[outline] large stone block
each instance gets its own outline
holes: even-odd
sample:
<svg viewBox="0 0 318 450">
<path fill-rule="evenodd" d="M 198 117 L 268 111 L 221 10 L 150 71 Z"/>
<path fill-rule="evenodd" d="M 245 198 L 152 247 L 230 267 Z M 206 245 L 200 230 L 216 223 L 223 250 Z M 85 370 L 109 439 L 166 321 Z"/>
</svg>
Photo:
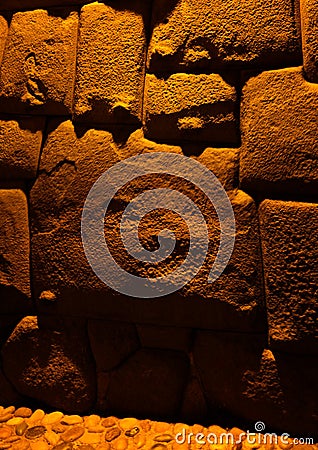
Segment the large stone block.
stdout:
<svg viewBox="0 0 318 450">
<path fill-rule="evenodd" d="M 69 114 L 72 110 L 76 57 L 78 18 L 77 12 L 63 9 L 49 13 L 43 10 L 37 10 L 15 13 L 12 18 L 1 69 L 0 82 L 0 108 L 2 112 L 16 113 L 45 114 L 61 115 Z"/>
<path fill-rule="evenodd" d="M 45 119 L 41 117 L 23 117 L 12 119 L 0 117 L 0 180 L 14 180 L 35 179 L 38 166 L 42 140 L 42 134 L 45 124 Z"/>
<path fill-rule="evenodd" d="M 318 52 L 318 24 L 317 22 L 318 0 L 300 0 L 301 18 L 302 42 L 304 62 L 304 68 L 308 80 L 315 83 L 318 83 L 318 60 L 317 56 Z"/>
<path fill-rule="evenodd" d="M 208 277 L 218 249 L 220 224 L 215 211 L 200 189 L 180 178 L 155 174 L 138 178 L 119 191 L 110 207 L 105 220 L 105 234 L 110 251 L 119 266 L 137 276 L 155 278 L 176 270 L 187 255 L 189 244 L 189 234 L 185 222 L 172 211 L 155 211 L 144 218 L 139 225 L 140 239 L 145 248 L 154 251 L 157 247 L 159 233 L 164 227 L 176 232 L 176 249 L 163 264 L 154 265 L 143 263 L 125 251 L 120 230 L 122 212 L 135 196 L 143 191 L 162 187 L 181 192 L 194 202 L 202 212 L 206 220 L 210 235 L 208 254 L 201 271 L 180 292 L 150 300 L 146 298 L 132 298 L 126 295 L 119 294 L 98 279 L 89 265 L 84 252 L 81 237 L 81 218 L 84 202 L 93 184 L 106 170 L 125 157 L 145 153 L 181 153 L 181 148 L 158 144 L 144 139 L 140 131 L 133 133 L 123 145 L 117 145 L 111 134 L 105 131 L 75 129 L 70 121 L 51 127 L 41 158 L 40 173 L 31 191 L 32 261 L 35 293 L 39 310 L 44 314 L 84 315 L 94 318 L 169 326 L 227 329 L 265 329 L 257 213 L 253 200 L 243 192 L 234 190 L 229 193 L 236 221 L 236 240 L 233 254 L 228 266 L 216 283 L 208 284 Z M 213 170 L 213 152 L 208 152 L 207 158 L 209 169 Z M 219 156 L 216 160 L 216 168 L 220 172 Z M 224 175 L 223 179 L 228 183 L 228 177 Z M 133 219 L 131 226 L 137 226 Z"/>
<path fill-rule="evenodd" d="M 149 2 L 137 1 L 132 11 L 128 0 L 121 0 L 112 6 L 101 3 L 94 3 L 83 7 L 80 18 L 80 33 L 77 64 L 77 80 L 75 94 L 75 116 L 76 120 L 94 123 L 134 123 L 141 120 L 146 43 L 146 33 L 144 23 L 147 19 L 149 7 Z"/>
<path fill-rule="evenodd" d="M 103 172 L 120 159 L 110 133 L 103 131 L 90 130 L 86 133 L 79 129 L 79 138 L 70 120 L 59 124 L 54 121 L 50 123 L 48 138 L 42 153 L 39 176 L 31 192 L 31 221 L 32 249 L 35 289 L 40 308 L 49 313 L 58 308 L 59 312 L 66 315 L 74 316 L 75 310 L 77 316 L 83 305 L 87 312 L 94 312 L 94 302 L 85 300 L 86 306 L 73 299 L 75 292 L 86 297 L 85 290 L 89 288 L 88 292 L 98 294 L 103 285 L 92 272 L 86 260 L 81 241 L 81 212 L 86 197 L 93 183 Z"/>
<path fill-rule="evenodd" d="M 182 74 L 172 74 L 168 79 L 159 78 L 151 74 L 146 75 L 144 107 L 145 136 L 155 140 L 172 141 L 204 141 L 217 144 L 234 144 L 239 142 L 236 115 L 236 88 L 225 82 L 219 74 L 204 75 Z"/>
<path fill-rule="evenodd" d="M 275 194 L 282 193 L 294 196 L 300 194 L 308 194 L 317 195 L 318 177 L 318 143 L 317 139 L 318 127 L 318 85 L 308 83 L 303 76 L 302 67 L 265 72 L 249 80 L 243 90 L 243 99 L 241 116 L 242 144 L 240 160 L 240 179 L 242 188 L 253 193 L 260 192 L 264 197 L 269 193 Z"/>
<path fill-rule="evenodd" d="M 294 9 L 294 2 L 290 0 L 261 1 L 247 0 L 243 2 L 238 2 L 234 0 L 198 0 L 190 3 L 186 0 L 155 0 L 153 10 L 153 31 L 148 54 L 148 65 L 152 72 L 181 72 L 195 70 L 214 70 L 230 66 L 241 67 L 252 65 L 270 67 L 280 65 L 294 65 L 301 62 L 300 38 L 296 24 Z"/>
<path fill-rule="evenodd" d="M 1 298 L 0 309 L 1 314 L 10 313 L 17 314 L 27 312 L 31 306 L 30 293 L 30 242 L 28 222 L 28 214 L 27 199 L 22 191 L 14 189 L 0 190 L 0 295 Z"/>
<path fill-rule="evenodd" d="M 2 59 L 6 41 L 7 36 L 8 32 L 8 23 L 5 17 L 1 15 L 0 16 L 0 64 L 1 66 Z"/>
<path fill-rule="evenodd" d="M 208 254 L 206 262 L 201 271 L 183 290 L 183 295 L 193 298 L 201 298 L 210 303 L 205 312 L 200 310 L 201 305 L 193 306 L 192 314 L 209 314 L 211 328 L 219 329 L 264 330 L 264 312 L 260 249 L 257 214 L 255 204 L 251 197 L 240 190 L 229 196 L 233 208 L 236 224 L 235 244 L 231 258 L 222 275 L 212 284 L 207 284 L 207 271 L 211 265 L 215 253 L 217 223 L 212 219 L 210 223 L 210 230 L 214 230 L 210 237 L 211 250 Z"/>
<path fill-rule="evenodd" d="M 185 355 L 180 352 L 168 350 L 143 349 L 139 351 L 126 362 L 113 372 L 109 383 L 106 406 L 107 410 L 122 414 L 148 416 L 163 418 L 175 416 L 180 408 L 182 397 L 189 371 L 189 363 Z"/>
<path fill-rule="evenodd" d="M 272 348 L 279 349 L 290 352 L 299 351 L 305 353 L 318 353 L 318 333 L 317 329 L 318 313 L 318 297 L 317 293 L 318 275 L 317 271 L 318 261 L 318 239 L 317 235 L 318 219 L 318 204 L 265 200 L 260 207 L 260 223 L 263 253 L 266 299 L 270 340 Z"/>
<path fill-rule="evenodd" d="M 249 421 L 263 421 L 266 425 L 266 430 L 273 428 L 282 432 L 294 435 L 298 433 L 314 435 L 317 425 L 317 413 L 318 409 L 317 398 L 317 370 L 316 357 L 302 356 L 274 353 L 266 347 L 266 336 L 229 333 L 214 333 L 206 331 L 199 331 L 194 347 L 194 360 L 199 372 L 203 384 L 203 388 L 210 406 L 217 404 L 226 412 Z"/>
<path fill-rule="evenodd" d="M 96 378 L 93 361 L 85 333 L 78 334 L 71 330 L 66 330 L 62 333 L 48 330 L 41 330 L 38 326 L 36 317 L 30 316 L 24 318 L 17 326 L 2 349 L 3 370 L 6 376 L 20 394 L 39 400 L 54 408 L 63 409 L 70 412 L 85 412 L 92 408 L 95 401 Z"/>
</svg>

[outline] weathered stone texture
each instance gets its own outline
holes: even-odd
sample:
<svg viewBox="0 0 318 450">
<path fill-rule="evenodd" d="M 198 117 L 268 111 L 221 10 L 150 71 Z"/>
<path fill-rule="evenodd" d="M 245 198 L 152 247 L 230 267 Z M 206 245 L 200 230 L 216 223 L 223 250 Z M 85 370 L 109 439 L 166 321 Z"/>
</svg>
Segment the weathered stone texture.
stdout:
<svg viewBox="0 0 318 450">
<path fill-rule="evenodd" d="M 45 124 L 45 119 L 41 117 L 23 117 L 12 119 L 0 117 L 0 180 L 14 180 L 35 179 L 38 165 L 42 140 L 42 134 Z"/>
<path fill-rule="evenodd" d="M 292 197 L 300 193 L 316 195 L 318 182 L 318 143 L 317 139 L 318 127 L 318 85 L 305 82 L 301 67 L 265 72 L 249 80 L 243 90 L 243 99 L 241 115 L 242 143 L 240 165 L 240 178 L 242 188 L 252 192 L 269 193 L 287 193 Z"/>
<path fill-rule="evenodd" d="M 80 302 L 74 301 L 74 296 L 83 294 L 88 286 L 91 292 L 98 293 L 102 285 L 92 272 L 86 260 L 82 245 L 80 230 L 82 208 L 86 197 L 94 181 L 109 167 L 120 160 L 110 132 L 90 130 L 77 139 L 73 125 L 70 121 L 64 122 L 59 125 L 53 121 L 50 126 L 48 139 L 45 145 L 41 159 L 40 174 L 31 192 L 31 227 L 34 277 L 36 294 L 40 308 L 44 307 L 44 312 L 53 311 L 57 308 L 63 313 L 59 308 L 64 305 L 66 291 L 69 292 L 67 305 L 69 312 L 63 311 L 68 315 L 73 315 L 80 307 Z M 57 298 L 57 302 L 47 302 L 44 293 L 49 292 Z M 93 303 L 85 295 L 87 311 L 94 311 Z M 107 310 L 106 300 L 102 308 Z M 62 300 L 58 294 L 63 291 Z"/>
<path fill-rule="evenodd" d="M 75 6 L 93 2 L 95 0 L 9 0 L 11 1 L 2 0 L 1 4 L 0 9 L 4 11 L 10 11 L 30 9 L 41 8 L 57 7 L 70 6 Z"/>
<path fill-rule="evenodd" d="M 49 406 L 58 408 L 62 405 L 66 411 L 86 412 L 92 407 L 95 400 L 95 390 L 96 386 L 93 360 L 84 334 L 79 335 L 75 334 L 73 329 L 62 333 L 39 329 L 36 317 L 30 316 L 24 318 L 17 326 L 2 349 L 2 354 L 4 373 L 19 393 L 46 403 Z"/>
<path fill-rule="evenodd" d="M 221 276 L 213 284 L 208 284 L 207 278 L 215 253 L 215 246 L 217 238 L 215 232 L 218 226 L 217 221 L 211 220 L 210 229 L 215 231 L 210 237 L 210 244 L 212 248 L 208 254 L 206 262 L 199 273 L 183 290 L 183 295 L 202 298 L 210 303 L 209 308 L 205 313 L 211 315 L 211 329 L 229 329 L 236 330 L 242 327 L 245 331 L 254 329 L 259 331 L 264 330 L 264 306 L 263 301 L 260 247 L 256 207 L 251 197 L 241 191 L 229 194 L 235 217 L 236 225 L 236 233 L 234 250 L 228 265 Z M 205 310 L 200 311 L 200 305 L 195 302 L 193 311 L 203 315 Z"/>
<path fill-rule="evenodd" d="M 134 355 L 125 363 L 113 372 L 109 385 L 107 399 L 107 409 L 114 411 L 121 411 L 125 414 L 132 415 L 142 415 L 146 417 L 150 415 L 158 417 L 173 417 L 177 412 L 180 406 L 184 389 L 188 374 L 189 366 L 186 356 L 180 352 L 169 350 L 164 351 L 153 349 L 142 349 Z"/>
<path fill-rule="evenodd" d="M 300 0 L 301 18 L 302 41 L 304 64 L 304 69 L 308 80 L 315 83 L 318 83 L 318 24 L 317 18 L 318 4 L 318 0 Z"/>
<path fill-rule="evenodd" d="M 77 66 L 78 66 L 77 79 L 75 95 L 75 120 L 97 123 L 134 123 L 141 120 L 146 43 L 146 34 L 144 23 L 147 19 L 149 3 L 137 0 L 133 11 L 128 0 L 122 0 L 113 6 L 99 3 L 84 6 L 81 12 L 80 21 L 80 33 Z"/>
<path fill-rule="evenodd" d="M 146 75 L 144 109 L 145 136 L 151 139 L 173 141 L 206 141 L 210 143 L 235 144 L 239 139 L 235 114 L 236 102 L 236 89 L 224 81 L 220 75 L 216 74 L 204 75 L 180 74 L 172 74 L 168 79 L 159 78 L 150 74 Z"/>
<path fill-rule="evenodd" d="M 148 64 L 152 72 L 181 72 L 189 70 L 223 68 L 228 65 L 239 67 L 253 64 L 259 66 L 270 67 L 274 65 L 293 65 L 301 61 L 300 40 L 295 22 L 294 4 L 292 0 L 259 1 L 249 0 L 238 2 L 234 0 L 219 0 L 215 1 L 198 0 L 191 2 L 184 0 L 155 0 L 153 11 L 153 31 L 148 54 Z"/>
<path fill-rule="evenodd" d="M 239 169 L 239 150 L 232 148 L 206 148 L 197 158 L 198 161 L 212 171 L 221 183 L 226 191 L 232 191 L 238 187 Z"/>
<path fill-rule="evenodd" d="M 6 41 L 7 36 L 8 32 L 8 23 L 5 17 L 1 15 L 0 16 L 0 64 L 1 66 L 2 59 Z"/>
<path fill-rule="evenodd" d="M 125 270 L 131 270 L 139 276 L 147 276 L 148 270 L 158 277 L 165 268 L 173 271 L 182 262 L 183 254 L 187 249 L 188 235 L 183 233 L 185 226 L 181 219 L 169 212 L 154 221 L 152 215 L 140 224 L 140 234 L 145 244 L 155 249 L 158 232 L 164 227 L 176 230 L 180 253 L 170 257 L 165 267 L 152 268 L 139 263 L 124 252 L 119 228 L 121 212 L 136 192 L 155 187 L 166 187 L 183 192 L 193 200 L 206 216 L 211 232 L 209 255 L 204 266 L 191 283 L 179 294 L 153 300 L 141 299 L 132 300 L 117 294 L 99 280 L 90 268 L 83 251 L 80 228 L 83 205 L 89 190 L 100 175 L 125 155 L 145 151 L 156 152 L 169 150 L 168 146 L 155 144 L 143 139 L 139 131 L 133 134 L 124 146 L 119 146 L 114 142 L 111 134 L 104 131 L 90 130 L 86 132 L 77 130 L 78 138 L 71 122 L 64 122 L 50 132 L 41 159 L 40 174 L 31 192 L 32 248 L 35 292 L 39 308 L 44 313 L 74 314 L 94 317 L 102 315 L 115 320 L 142 323 L 154 323 L 158 325 L 187 327 L 206 326 L 235 329 L 263 329 L 265 325 L 263 312 L 259 244 L 256 210 L 252 199 L 242 192 L 233 191 L 230 195 L 236 219 L 237 233 L 235 249 L 229 265 L 222 276 L 211 286 L 206 281 L 218 247 L 219 235 L 219 223 L 215 212 L 204 196 L 191 185 L 187 186 L 182 178 L 175 181 L 159 176 L 140 179 L 131 183 L 130 187 L 121 190 L 107 216 L 105 232 L 110 250 L 114 252 L 116 260 Z M 59 299 L 55 302 L 46 302 L 43 293 L 50 291 Z M 211 169 L 214 165 L 210 154 L 209 163 Z M 177 147 L 170 147 L 170 151 L 180 151 Z M 185 301 L 187 295 L 192 298 Z"/>
<path fill-rule="evenodd" d="M 1 69 L 0 84 L 0 109 L 4 112 L 16 113 L 18 112 L 36 114 L 69 114 L 72 109 L 76 55 L 78 19 L 77 11 L 57 10 L 52 14 L 42 10 L 38 10 L 14 13 L 11 23 Z"/>
<path fill-rule="evenodd" d="M 194 346 L 194 360 L 199 372 L 208 401 L 212 407 L 217 403 L 227 412 L 251 421 L 258 421 L 260 417 L 266 425 L 266 429 L 273 427 L 283 431 L 287 429 L 295 433 L 313 433 L 317 424 L 317 404 L 313 399 L 317 394 L 317 385 L 314 380 L 317 375 L 316 357 L 307 357 L 275 353 L 266 348 L 266 336 L 229 333 L 214 333 L 206 331 L 200 331 Z"/>
<path fill-rule="evenodd" d="M 0 295 L 1 299 L 0 308 L 1 313 L 11 313 L 16 314 L 26 312 L 30 306 L 30 282 L 29 255 L 30 251 L 29 240 L 28 215 L 27 200 L 24 193 L 21 190 L 9 189 L 0 191 Z"/>
<path fill-rule="evenodd" d="M 317 268 L 318 254 L 318 240 L 317 236 L 318 218 L 318 204 L 265 200 L 260 207 L 260 218 L 267 308 L 270 342 L 272 347 L 289 352 L 298 351 L 305 353 L 318 352 L 318 333 L 317 329 L 318 315 L 318 298 L 317 294 L 318 274 Z"/>
<path fill-rule="evenodd" d="M 189 431 L 227 433 L 222 428 L 197 425 L 220 417 L 224 423 L 234 418 L 247 424 L 263 420 L 267 427 L 300 436 L 317 433 L 317 393 L 318 179 L 318 0 L 103 0 L 0 0 L 0 239 L 0 403 L 16 404 L 26 399 L 71 413 L 95 411 L 192 423 L 194 427 L 146 420 L 88 417 L 68 417 L 56 425 L 59 432 L 41 428 L 51 417 L 38 410 L 34 415 L 39 426 L 8 444 L 5 438 L 22 416 L 0 406 L 0 447 L 41 450 L 77 447 L 125 450 L 144 447 L 148 450 L 202 448 L 198 445 L 176 444 L 172 436 L 184 427 Z M 95 181 L 110 168 L 129 157 L 150 154 L 161 164 L 167 152 L 176 157 L 170 167 L 178 166 L 177 156 L 188 155 L 188 161 L 199 162 L 213 172 L 226 191 L 235 216 L 235 247 L 227 267 L 217 280 L 209 284 L 209 276 L 220 246 L 220 224 L 215 206 L 194 182 L 158 171 L 132 180 L 117 191 L 103 221 L 105 241 L 114 259 L 127 273 L 146 278 L 150 286 L 156 278 L 175 273 L 193 249 L 191 264 L 179 277 L 188 281 L 172 293 L 155 299 L 123 295 L 98 279 L 86 257 L 80 229 L 84 202 Z M 207 225 L 208 250 L 197 272 L 194 268 L 207 233 L 194 223 L 198 240 L 190 240 L 192 209 L 184 208 L 184 218 L 170 206 L 168 196 L 159 194 L 140 222 L 133 213 L 121 228 L 122 212 L 141 192 L 164 188 L 182 193 L 199 208 Z M 164 261 L 154 264 L 138 260 L 124 246 L 122 234 L 136 228 L 142 247 L 152 253 L 161 246 L 161 231 L 169 229 L 176 237 L 175 249 Z M 125 276 L 118 270 L 111 276 L 127 287 Z M 102 261 L 104 249 L 96 246 L 96 254 Z M 109 184 L 123 181 L 122 171 Z M 40 430 L 46 437 L 29 441 Z M 244 440 L 241 450 L 252 450 Z M 280 445 L 280 450 L 291 450 L 291 445 Z M 95 239 L 93 227 L 86 233 Z M 137 162 L 129 166 L 137 171 Z"/>
</svg>

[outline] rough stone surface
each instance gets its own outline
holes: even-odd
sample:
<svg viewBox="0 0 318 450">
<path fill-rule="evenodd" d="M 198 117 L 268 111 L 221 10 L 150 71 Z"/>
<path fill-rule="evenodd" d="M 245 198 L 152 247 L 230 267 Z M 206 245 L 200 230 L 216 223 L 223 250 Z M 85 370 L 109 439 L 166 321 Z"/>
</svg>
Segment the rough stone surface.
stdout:
<svg viewBox="0 0 318 450">
<path fill-rule="evenodd" d="M 218 68 L 231 65 L 240 67 L 252 64 L 259 66 L 269 66 L 281 64 L 290 65 L 300 60 L 300 40 L 295 22 L 294 4 L 292 0 L 259 1 L 249 0 L 239 3 L 234 0 L 225 0 L 212 1 L 200 0 L 190 3 L 186 0 L 155 0 L 153 10 L 153 31 L 148 54 L 148 64 L 152 72 L 180 72 L 197 69 L 203 70 Z"/>
<path fill-rule="evenodd" d="M 212 171 L 221 183 L 226 191 L 231 191 L 238 187 L 239 169 L 239 150 L 231 148 L 206 148 L 197 158 L 198 161 Z"/>
<path fill-rule="evenodd" d="M 198 333 L 197 339 L 194 346 L 194 360 L 199 372 L 208 401 L 213 406 L 216 402 L 228 412 L 251 421 L 261 419 L 266 424 L 266 428 L 274 426 L 281 430 L 286 429 L 291 430 L 295 433 L 313 433 L 317 424 L 317 406 L 313 398 L 317 389 L 314 382 L 314 378 L 317 374 L 317 366 L 313 358 L 297 357 L 293 355 L 274 354 L 265 347 L 265 336 L 215 333 L 204 331 Z"/>
<path fill-rule="evenodd" d="M 135 301 L 113 292 L 95 276 L 86 259 L 81 240 L 80 228 L 82 208 L 89 190 L 94 182 L 104 171 L 127 155 L 144 151 L 152 152 L 169 151 L 181 152 L 180 148 L 156 144 L 146 140 L 137 132 L 123 145 L 116 144 L 111 134 L 104 131 L 91 130 L 83 133 L 69 122 L 63 122 L 50 132 L 42 156 L 39 176 L 31 192 L 32 246 L 35 293 L 41 313 L 54 314 L 80 315 L 123 321 L 170 326 L 193 327 L 197 326 L 236 329 L 264 328 L 263 315 L 259 245 L 256 210 L 252 199 L 242 192 L 233 191 L 230 195 L 236 218 L 237 233 L 236 244 L 230 264 L 222 276 L 212 285 L 208 285 L 207 278 L 218 244 L 219 226 L 216 214 L 199 191 L 194 189 L 193 185 L 187 186 L 178 178 L 175 183 L 161 177 L 139 180 L 117 195 L 114 209 L 110 209 L 106 232 L 113 237 L 107 242 L 122 267 L 135 271 L 140 276 L 146 276 L 148 268 L 128 258 L 121 250 L 123 246 L 119 233 L 120 210 L 128 204 L 133 194 L 149 187 L 169 187 L 185 193 L 202 209 L 213 232 L 211 236 L 211 249 L 206 263 L 195 279 L 179 294 L 153 300 L 139 299 Z M 168 269 L 173 270 L 182 260 L 182 253 L 187 247 L 187 232 L 183 233 L 184 225 L 172 212 L 151 223 L 151 216 L 141 224 L 140 233 L 153 249 L 156 244 L 156 235 L 165 224 L 169 229 L 177 229 L 181 255 L 176 258 L 172 256 L 167 262 Z M 49 292 L 58 299 L 54 302 L 45 300 Z M 163 269 L 159 267 L 152 273 L 158 277 Z"/>
<path fill-rule="evenodd" d="M 216 74 L 207 75 L 203 74 L 198 75 L 178 73 L 172 75 L 166 79 L 159 78 L 151 74 L 146 75 L 145 89 L 144 112 L 145 136 L 155 140 L 180 141 L 207 141 L 211 143 L 233 144 L 238 143 L 237 121 L 235 116 L 236 100 L 236 89 L 224 81 L 220 75 Z"/>
<path fill-rule="evenodd" d="M 318 0 L 300 0 L 301 18 L 302 41 L 304 64 L 304 70 L 305 70 L 307 79 L 311 82 L 318 83 L 318 56 L 317 58 L 318 50 L 318 25 L 317 20 Z"/>
<path fill-rule="evenodd" d="M 23 117 L 12 119 L 0 117 L 0 180 L 27 179 L 35 179 L 39 161 L 42 138 L 42 133 L 45 123 L 44 118 L 40 117 L 33 118 Z"/>
<path fill-rule="evenodd" d="M 10 0 L 10 2 L 3 1 L 5 2 L 1 5 L 0 9 L 4 11 L 9 11 L 30 9 L 41 8 L 59 7 L 68 6 L 75 6 L 93 2 L 95 0 Z"/>
<path fill-rule="evenodd" d="M 76 336 L 71 329 L 69 334 L 38 329 L 37 317 L 30 316 L 24 318 L 15 329 L 2 349 L 2 356 L 4 373 L 20 394 L 39 400 L 52 407 L 58 407 L 62 405 L 66 411 L 85 412 L 93 406 L 95 399 L 95 374 L 91 355 L 84 335 Z"/>
<path fill-rule="evenodd" d="M 318 99 L 318 85 L 307 83 L 303 76 L 301 67 L 264 72 L 257 76 L 250 79 L 243 90 L 243 99 L 241 117 L 242 141 L 240 168 L 240 178 L 242 188 L 253 192 L 268 193 L 287 193 L 294 197 L 300 193 L 316 195 L 318 182 L 318 145 L 317 141 L 318 123 L 317 117 Z"/>
<path fill-rule="evenodd" d="M 44 10 L 38 10 L 14 13 L 11 23 L 1 69 L 0 84 L 0 108 L 2 112 L 16 113 L 47 114 L 70 114 L 72 107 L 75 71 L 78 17 L 77 12 L 63 9 L 51 14 Z"/>
<path fill-rule="evenodd" d="M 268 430 L 318 438 L 317 345 L 317 230 L 318 220 L 317 139 L 318 115 L 317 24 L 318 0 L 103 0 L 0 0 L 0 413 L 0 450 L 195 450 L 211 447 L 202 443 L 174 443 L 174 435 L 185 428 L 188 433 L 226 433 L 233 425 L 253 431 L 255 422 L 263 420 Z M 169 153 L 174 160 L 163 172 L 181 168 L 180 177 L 157 172 L 135 179 L 118 189 L 100 226 L 104 226 L 104 238 L 115 261 L 125 270 L 112 272 L 112 281 L 119 282 L 116 291 L 99 279 L 86 259 L 81 234 L 81 220 L 84 202 L 94 182 L 109 168 L 129 157 L 147 154 L 162 164 L 164 157 L 156 152 Z M 182 171 L 181 155 L 210 169 L 224 186 L 233 208 L 236 223 L 235 246 L 229 265 L 212 285 L 208 278 L 220 246 L 220 225 L 214 205 L 193 180 L 197 172 Z M 120 225 L 124 211 L 140 194 L 163 187 L 183 194 L 200 210 L 207 225 L 209 246 L 197 272 L 198 248 L 206 237 L 204 226 L 190 225 L 193 214 L 189 207 L 178 213 L 181 204 L 156 191 L 151 208 L 144 196 L 141 202 L 147 212 L 140 221 L 136 214 Z M 172 295 L 151 299 L 120 294 L 121 287 L 137 288 L 123 273 L 144 277 L 151 286 L 155 278 L 173 274 L 190 255 L 192 265 L 182 272 Z M 134 239 L 123 240 L 123 233 L 136 230 L 141 246 L 152 253 L 168 242 L 161 232 L 168 229 L 177 239 L 173 253 L 159 263 L 139 261 L 140 251 Z M 211 445 L 220 450 L 258 450 L 245 441 L 238 445 Z M 288 444 L 256 445 L 261 450 L 296 450 L 291 439 Z M 125 182 L 122 170 L 112 174 L 109 186 Z M 100 264 L 104 262 L 105 250 L 101 242 L 93 251 Z M 299 450 L 318 450 L 308 440 Z M 138 164 L 129 164 L 132 176 L 138 171 Z M 104 419 L 95 413 L 120 415 Z M 93 226 L 86 233 L 96 240 Z M 224 426 L 202 426 L 212 421 Z M 198 240 L 191 239 L 194 227 Z"/>
<path fill-rule="evenodd" d="M 8 23 L 5 17 L 1 15 L 0 16 L 0 63 L 1 65 L 4 50 L 7 36 L 8 32 Z"/>
<path fill-rule="evenodd" d="M 264 330 L 264 309 L 262 288 L 260 284 L 262 279 L 260 263 L 260 247 L 257 214 L 254 202 L 248 195 L 241 191 L 229 194 L 236 220 L 236 233 L 234 250 L 228 265 L 221 276 L 212 284 L 207 283 L 208 272 L 214 253 L 212 249 L 208 254 L 206 262 L 199 273 L 183 290 L 182 294 L 186 297 L 201 297 L 211 303 L 205 313 L 203 308 L 200 312 L 201 304 L 197 303 L 193 311 L 195 315 L 195 310 L 200 314 L 211 314 L 211 329 L 229 329 L 236 330 L 241 327 L 245 330 Z M 212 235 L 209 240 L 212 248 L 216 243 L 216 235 Z M 211 230 L 219 225 L 214 221 L 211 214 L 210 221 Z M 196 203 L 201 206 L 200 201 Z M 202 203 L 202 211 L 204 207 Z"/>
<path fill-rule="evenodd" d="M 97 292 L 104 287 L 94 275 L 86 260 L 81 241 L 80 228 L 82 207 L 93 182 L 107 169 L 120 160 L 110 132 L 90 130 L 77 138 L 74 127 L 70 121 L 57 124 L 53 121 L 50 126 L 48 139 L 42 154 L 40 169 L 40 174 L 31 192 L 31 219 L 33 262 L 36 295 L 39 302 L 39 308 L 46 313 L 51 314 L 57 309 L 61 314 L 65 305 L 64 314 L 68 308 L 70 317 L 86 305 L 87 310 L 94 311 L 94 302 L 90 295 L 93 291 Z M 74 298 L 84 294 L 85 300 L 82 306 L 79 297 L 74 303 Z M 103 298 L 104 304 L 102 309 L 107 309 L 107 300 Z M 53 302 L 46 299 L 53 296 L 58 300 Z M 85 290 L 89 287 L 89 302 Z"/>
<path fill-rule="evenodd" d="M 106 5 L 102 3 L 93 3 L 82 8 L 80 19 L 80 33 L 77 65 L 78 69 L 75 96 L 75 120 L 97 123 L 133 123 L 141 120 L 145 58 L 146 38 L 144 23 L 147 19 L 147 15 L 149 8 L 149 2 L 136 1 L 134 10 L 132 12 L 129 0 L 122 0 L 113 5 Z"/>
<path fill-rule="evenodd" d="M 116 322 L 90 320 L 88 323 L 88 332 L 91 346 L 96 363 L 96 368 L 98 372 L 105 372 L 113 369 L 120 364 L 132 354 L 137 351 L 140 346 L 135 326 L 132 324 Z"/>
<path fill-rule="evenodd" d="M 13 314 L 26 313 L 30 307 L 30 267 L 29 256 L 30 250 L 29 239 L 28 216 L 27 200 L 23 191 L 12 189 L 0 190 L 0 295 L 1 299 L 0 306 L 0 310 L 2 314 Z"/>
<path fill-rule="evenodd" d="M 270 341 L 273 348 L 289 352 L 298 351 L 303 353 L 318 352 L 318 339 L 317 324 L 318 318 L 317 291 L 318 275 L 317 271 L 318 249 L 317 235 L 318 219 L 318 204 L 265 200 L 260 207 L 260 223 L 262 242 L 267 310 Z"/>
<path fill-rule="evenodd" d="M 180 404 L 188 374 L 188 362 L 186 357 L 183 353 L 175 351 L 167 351 L 143 349 L 139 351 L 113 373 L 110 381 L 107 399 L 107 409 L 114 411 L 122 411 L 126 414 L 142 415 L 146 416 L 150 414 L 156 417 L 165 417 L 174 416 L 177 412 Z"/>
</svg>

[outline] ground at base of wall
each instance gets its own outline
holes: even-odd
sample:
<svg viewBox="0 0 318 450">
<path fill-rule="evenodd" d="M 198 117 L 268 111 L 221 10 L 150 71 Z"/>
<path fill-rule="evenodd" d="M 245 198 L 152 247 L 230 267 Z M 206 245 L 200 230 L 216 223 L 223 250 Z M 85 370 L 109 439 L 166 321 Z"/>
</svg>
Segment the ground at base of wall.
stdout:
<svg viewBox="0 0 318 450">
<path fill-rule="evenodd" d="M 124 418 L 120 419 L 113 416 L 103 418 L 95 414 L 87 416 L 71 415 L 65 415 L 59 411 L 47 413 L 40 409 L 33 411 L 25 406 L 17 409 L 13 406 L 5 408 L 0 405 L 0 449 L 27 450 L 70 450 L 74 449 L 88 450 L 92 449 L 109 450 L 143 449 L 148 450 L 186 450 L 206 449 L 247 450 L 265 449 L 276 450 L 289 450 L 296 446 L 300 450 L 318 450 L 318 446 L 312 438 L 300 438 L 265 434 L 265 424 L 258 422 L 252 431 L 243 431 L 238 428 L 227 430 L 215 425 L 206 427 L 196 424 L 192 426 L 180 423 L 175 424 L 132 418 Z M 255 430 L 260 432 L 255 434 Z"/>
</svg>

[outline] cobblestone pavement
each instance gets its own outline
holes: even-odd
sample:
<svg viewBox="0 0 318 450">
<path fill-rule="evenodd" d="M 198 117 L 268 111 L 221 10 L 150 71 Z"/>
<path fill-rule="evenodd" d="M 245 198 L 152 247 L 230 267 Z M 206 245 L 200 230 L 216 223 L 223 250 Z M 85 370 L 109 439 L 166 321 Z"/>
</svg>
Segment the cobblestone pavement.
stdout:
<svg viewBox="0 0 318 450">
<path fill-rule="evenodd" d="M 25 407 L 16 408 L 12 405 L 6 408 L 0 407 L 0 450 L 10 449 L 19 450 L 70 450 L 74 449 L 89 450 L 93 449 L 104 450 L 119 450 L 134 449 L 157 450 L 193 450 L 197 449 L 252 450 L 260 448 L 267 450 L 289 450 L 294 446 L 306 450 L 318 450 L 318 445 L 306 442 L 296 444 L 292 438 L 287 439 L 282 437 L 264 442 L 264 435 L 257 435 L 256 443 L 249 442 L 245 435 L 240 439 L 241 430 L 237 428 L 226 430 L 216 425 L 205 428 L 200 425 L 189 426 L 181 423 L 175 424 L 130 418 L 119 419 L 113 416 L 105 418 L 95 415 L 91 415 L 82 417 L 77 415 L 65 415 L 61 412 L 57 411 L 46 414 L 41 408 L 34 411 Z M 235 444 L 225 437 L 227 433 L 234 437 Z"/>
</svg>

